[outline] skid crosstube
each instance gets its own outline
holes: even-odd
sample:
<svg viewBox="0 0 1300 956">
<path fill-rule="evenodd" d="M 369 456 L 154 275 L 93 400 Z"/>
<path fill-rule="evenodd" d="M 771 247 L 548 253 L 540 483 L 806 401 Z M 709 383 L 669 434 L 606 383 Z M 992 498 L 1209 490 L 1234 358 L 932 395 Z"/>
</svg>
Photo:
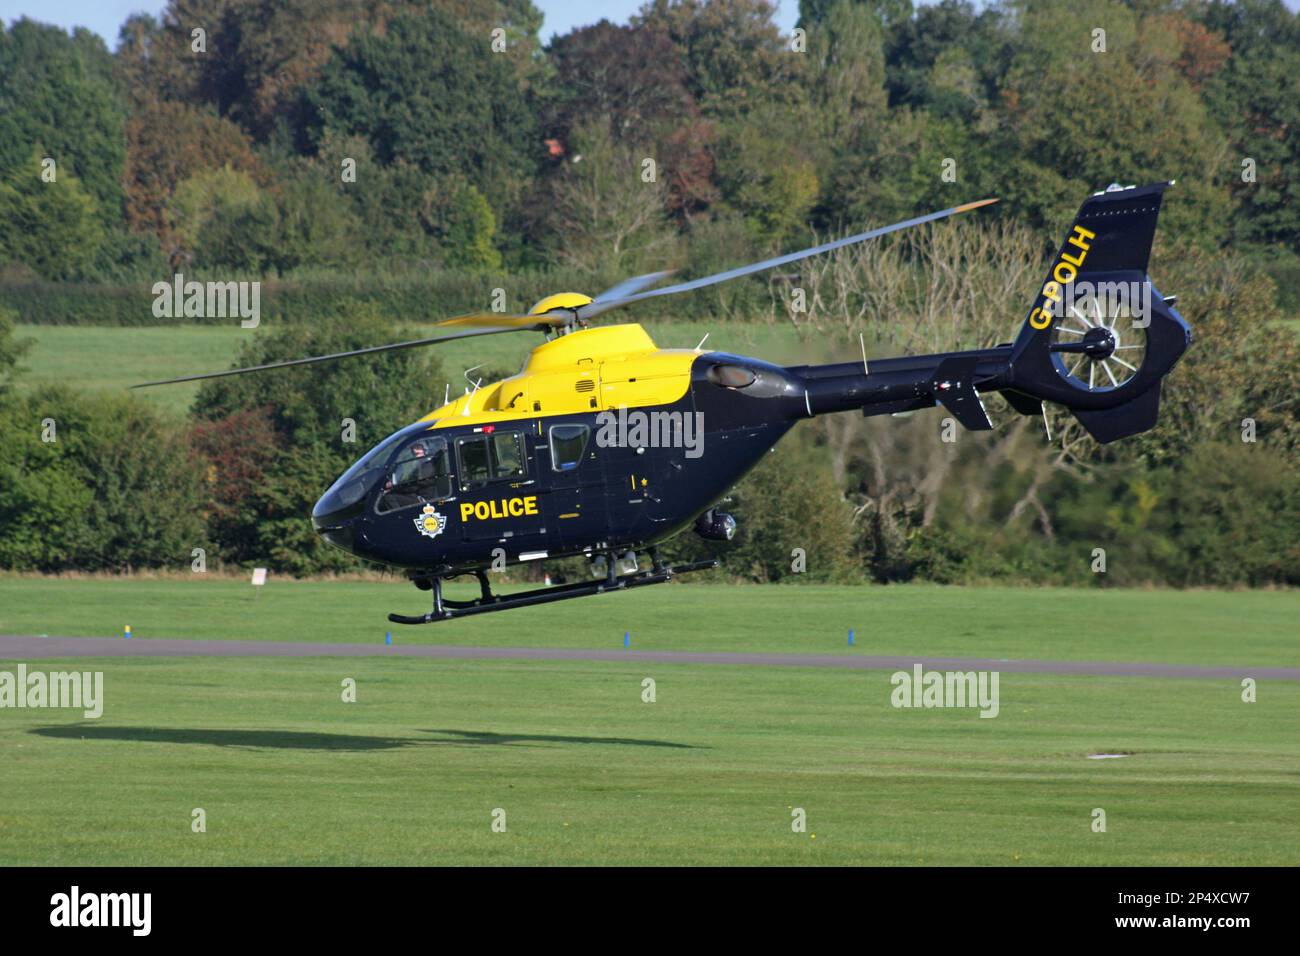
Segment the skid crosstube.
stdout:
<svg viewBox="0 0 1300 956">
<path fill-rule="evenodd" d="M 505 610 L 667 582 L 675 575 L 714 568 L 719 564 L 716 558 L 692 563 L 657 569 L 649 569 L 609 579 L 602 579 L 548 587 L 507 595 L 490 595 L 484 587 L 484 597 L 471 601 L 453 601 L 441 597 L 441 587 L 435 587 L 435 609 L 423 615 L 411 616 L 390 613 L 387 618 L 393 623 L 415 625 L 453 619 L 470 615 Z"/>
</svg>

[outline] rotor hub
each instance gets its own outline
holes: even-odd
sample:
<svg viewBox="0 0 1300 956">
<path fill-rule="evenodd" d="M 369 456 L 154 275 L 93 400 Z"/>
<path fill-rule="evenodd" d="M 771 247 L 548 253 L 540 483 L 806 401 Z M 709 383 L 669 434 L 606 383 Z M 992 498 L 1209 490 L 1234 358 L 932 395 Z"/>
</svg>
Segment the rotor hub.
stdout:
<svg viewBox="0 0 1300 956">
<path fill-rule="evenodd" d="M 1091 360 L 1098 361 L 1109 358 L 1114 352 L 1118 343 L 1116 335 L 1110 327 L 1098 326 L 1089 329 L 1084 336 L 1082 342 L 1082 350 Z"/>
</svg>

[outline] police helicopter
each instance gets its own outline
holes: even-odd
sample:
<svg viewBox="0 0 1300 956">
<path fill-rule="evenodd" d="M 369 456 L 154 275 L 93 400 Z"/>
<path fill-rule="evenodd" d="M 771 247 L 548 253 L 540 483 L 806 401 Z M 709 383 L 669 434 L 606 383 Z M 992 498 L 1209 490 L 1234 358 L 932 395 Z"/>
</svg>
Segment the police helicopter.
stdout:
<svg viewBox="0 0 1300 956">
<path fill-rule="evenodd" d="M 941 406 L 968 430 L 991 429 L 980 394 L 997 390 L 1020 415 L 1040 415 L 1045 401 L 1066 406 L 1098 442 L 1112 442 L 1155 426 L 1163 380 L 1189 345 L 1192 332 L 1168 298 L 1155 294 L 1146 269 L 1166 182 L 1140 187 L 1112 186 L 1085 199 L 1014 342 L 977 350 L 789 367 L 719 351 L 659 348 L 638 323 L 590 327 L 589 321 L 607 311 L 720 283 L 981 207 L 996 199 L 969 203 L 691 281 L 656 287 L 669 273 L 633 277 L 593 298 L 572 292 L 545 297 L 526 314 L 475 313 L 441 321 L 427 338 L 144 384 L 148 386 L 250 373 L 428 345 L 457 338 L 517 331 L 546 332 L 517 375 L 472 390 L 379 442 L 332 484 L 312 509 L 312 526 L 327 542 L 362 558 L 402 570 L 418 588 L 431 592 L 432 608 L 420 616 L 389 614 L 394 623 L 425 623 L 668 582 L 676 575 L 716 566 L 716 559 L 670 566 L 656 546 L 690 526 L 706 539 L 728 540 L 737 522 L 714 505 L 797 421 L 834 412 L 859 411 L 867 417 Z M 486 572 L 495 566 L 586 555 L 591 561 L 593 579 L 501 595 L 492 592 Z M 1144 309 L 1104 309 L 1095 295 L 1081 308 L 1073 292 L 1088 285 L 1139 288 L 1148 304 Z M 482 593 L 472 601 L 445 598 L 442 582 L 461 575 L 475 575 Z"/>
</svg>

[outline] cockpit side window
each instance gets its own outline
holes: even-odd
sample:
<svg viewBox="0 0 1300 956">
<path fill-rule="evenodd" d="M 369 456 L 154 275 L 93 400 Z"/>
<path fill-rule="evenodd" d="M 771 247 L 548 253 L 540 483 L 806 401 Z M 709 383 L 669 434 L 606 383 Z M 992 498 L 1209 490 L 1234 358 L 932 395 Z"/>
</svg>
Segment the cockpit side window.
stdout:
<svg viewBox="0 0 1300 956">
<path fill-rule="evenodd" d="M 359 507 L 361 501 L 380 485 L 387 474 L 386 463 L 396 449 L 416 435 L 428 431 L 428 424 L 418 422 L 387 437 L 354 463 L 325 493 L 318 504 L 323 513 L 335 513 L 344 508 Z"/>
<path fill-rule="evenodd" d="M 526 475 L 526 460 L 523 437 L 519 432 L 497 432 L 492 435 L 493 469 L 493 477 L 497 479 L 518 478 Z"/>
<path fill-rule="evenodd" d="M 562 472 L 574 470 L 579 467 L 584 453 L 589 433 L 589 426 L 578 424 L 552 425 L 549 434 L 553 470 Z"/>
<path fill-rule="evenodd" d="M 450 497 L 453 491 L 449 449 L 443 437 L 421 437 L 412 443 L 399 454 L 388 473 L 376 510 L 382 513 Z"/>
<path fill-rule="evenodd" d="M 469 489 L 492 481 L 517 480 L 527 476 L 527 461 L 523 435 L 518 432 L 495 432 L 458 439 L 456 443 L 460 466 L 460 484 L 462 489 Z"/>
</svg>

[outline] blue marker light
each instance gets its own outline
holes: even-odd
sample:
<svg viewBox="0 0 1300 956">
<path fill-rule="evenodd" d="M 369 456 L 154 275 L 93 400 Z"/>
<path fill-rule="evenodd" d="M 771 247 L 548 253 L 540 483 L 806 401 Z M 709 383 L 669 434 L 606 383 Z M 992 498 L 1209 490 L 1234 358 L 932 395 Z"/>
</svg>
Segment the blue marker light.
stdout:
<svg viewBox="0 0 1300 956">
<path fill-rule="evenodd" d="M 624 637 L 624 648 L 627 649 L 630 647 L 630 632 L 625 632 Z"/>
<path fill-rule="evenodd" d="M 848 634 L 848 646 L 854 646 L 854 629 L 850 628 Z"/>
<path fill-rule="evenodd" d="M 391 631 L 386 632 L 385 641 L 386 645 L 392 645 L 392 636 Z"/>
</svg>

